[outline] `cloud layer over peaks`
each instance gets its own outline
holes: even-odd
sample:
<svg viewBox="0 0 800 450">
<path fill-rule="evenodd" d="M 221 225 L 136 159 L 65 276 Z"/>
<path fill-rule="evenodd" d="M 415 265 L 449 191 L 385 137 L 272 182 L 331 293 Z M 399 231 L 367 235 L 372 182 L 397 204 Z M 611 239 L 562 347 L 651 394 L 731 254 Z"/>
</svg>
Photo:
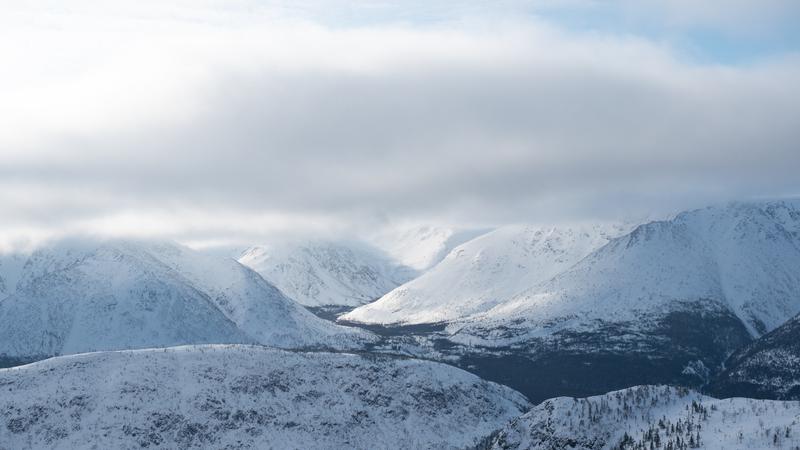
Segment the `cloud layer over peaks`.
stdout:
<svg viewBox="0 0 800 450">
<path fill-rule="evenodd" d="M 422 20 L 431 14 L 420 8 L 404 20 L 323 21 L 316 15 L 273 6 L 166 3 L 157 8 L 106 9 L 85 7 L 11 8 L 1 21 L 0 58 L 9 70 L 0 74 L 0 189 L 0 212 L 5 240 L 75 229 L 112 233 L 143 233 L 186 239 L 250 236 L 290 229 L 345 229 L 390 218 L 485 224 L 553 219 L 607 217 L 744 197 L 800 194 L 796 170 L 800 165 L 800 58 L 790 52 L 749 64 L 729 65 L 687 59 L 668 42 L 648 36 L 598 31 L 578 31 L 515 4 L 508 14 L 483 15 L 466 8 L 462 16 Z"/>
</svg>

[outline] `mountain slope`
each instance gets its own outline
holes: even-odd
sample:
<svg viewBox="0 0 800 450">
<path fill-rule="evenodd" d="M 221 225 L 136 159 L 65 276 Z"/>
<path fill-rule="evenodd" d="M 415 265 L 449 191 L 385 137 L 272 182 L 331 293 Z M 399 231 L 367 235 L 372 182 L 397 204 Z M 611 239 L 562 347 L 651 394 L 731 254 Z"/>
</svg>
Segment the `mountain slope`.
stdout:
<svg viewBox="0 0 800 450">
<path fill-rule="evenodd" d="M 700 388 L 718 373 L 729 355 L 800 312 L 800 209 L 797 201 L 732 203 L 683 213 L 670 220 L 651 222 L 609 242 L 559 274 L 485 311 L 448 322 L 443 331 L 435 331 L 419 338 L 432 342 L 427 346 L 404 343 L 409 354 L 423 354 L 433 348 L 433 357 L 450 360 L 482 377 L 511 386 L 535 402 L 557 395 L 587 396 L 639 384 L 677 384 Z"/>
<path fill-rule="evenodd" d="M 487 382 L 453 367 L 435 363 L 378 356 L 365 357 L 348 354 L 290 352 L 240 345 L 236 346 L 208 346 L 98 353 L 61 357 L 17 368 L 0 370 L 0 385 L 5 393 L 0 399 L 0 442 L 9 448 L 306 448 L 462 448 L 474 445 L 529 406 L 523 396 L 505 387 Z"/>
<path fill-rule="evenodd" d="M 191 343 L 261 343 L 282 347 L 339 346 L 356 341 L 363 333 L 336 326 L 317 318 L 282 294 L 253 271 L 232 260 L 214 258 L 176 245 L 126 241 L 65 241 L 34 252 L 25 264 L 13 294 L 0 301 L 0 357 L 31 360 L 54 355 L 89 351 L 166 346 Z"/>
<path fill-rule="evenodd" d="M 14 292 L 18 281 L 22 274 L 24 266 L 27 261 L 27 256 L 20 253 L 6 253 L 4 254 L 0 254 L 0 298 L 9 295 Z"/>
<path fill-rule="evenodd" d="M 426 225 L 405 226 L 383 230 L 370 237 L 369 241 L 374 245 L 379 248 L 400 264 L 414 270 L 417 274 L 421 274 L 433 267 L 445 258 L 455 247 L 489 231 L 485 229 L 459 229 L 451 227 Z"/>
<path fill-rule="evenodd" d="M 186 278 L 194 286 L 210 297 L 219 309 L 243 331 L 262 344 L 288 348 L 315 346 L 348 347 L 366 338 L 365 333 L 356 330 L 335 326 L 324 320 L 320 320 L 281 292 L 257 273 L 230 258 L 220 258 L 197 252 L 181 246 L 170 244 L 154 244 L 149 246 L 152 252 L 158 255 L 159 260 Z"/>
<path fill-rule="evenodd" d="M 584 450 L 654 448 L 669 449 L 699 448 L 708 449 L 739 449 L 792 448 L 800 444 L 800 403 L 758 400 L 740 398 L 724 400 L 703 396 L 693 391 L 663 386 L 638 386 L 599 396 L 578 399 L 564 397 L 547 400 L 519 418 L 514 420 L 493 438 L 489 448 L 496 449 L 513 449 Z"/>
<path fill-rule="evenodd" d="M 728 311 L 737 317 L 754 337 L 773 329 L 800 312 L 800 209 L 796 202 L 768 202 L 764 203 L 738 203 L 682 213 L 672 220 L 644 224 L 625 236 L 613 240 L 567 271 L 474 319 L 478 328 L 508 325 L 507 340 L 523 339 L 529 333 L 537 334 L 565 329 L 593 329 L 600 322 L 632 322 L 650 319 L 697 306 Z"/>
<path fill-rule="evenodd" d="M 377 251 L 362 244 L 353 242 L 345 243 L 318 241 L 311 241 L 300 243 L 289 242 L 278 245 L 252 247 L 244 252 L 238 261 L 253 269 L 291 298 L 303 305 L 311 307 L 328 307 L 332 306 L 355 307 L 374 300 L 392 289 L 402 282 L 407 280 L 407 276 L 399 266 Z"/>
<path fill-rule="evenodd" d="M 623 233 L 624 227 L 613 225 L 557 227 L 508 226 L 497 229 L 458 246 L 440 263 L 419 277 L 393 290 L 375 302 L 361 307 L 343 316 L 341 320 L 362 323 L 395 324 L 414 324 L 450 321 L 488 310 L 530 287 L 550 278 L 570 267 L 612 238 Z"/>
<path fill-rule="evenodd" d="M 800 316 L 797 316 L 782 326 L 763 336 L 746 347 L 737 351 L 725 363 L 726 368 L 708 387 L 714 395 L 725 396 L 741 396 L 789 400 L 800 400 Z"/>
</svg>

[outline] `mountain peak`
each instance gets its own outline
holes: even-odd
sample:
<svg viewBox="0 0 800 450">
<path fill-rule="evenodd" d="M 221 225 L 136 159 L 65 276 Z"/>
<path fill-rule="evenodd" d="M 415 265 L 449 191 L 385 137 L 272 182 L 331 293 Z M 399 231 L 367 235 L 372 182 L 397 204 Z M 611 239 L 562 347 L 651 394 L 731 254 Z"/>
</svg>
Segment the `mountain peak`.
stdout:
<svg viewBox="0 0 800 450">
<path fill-rule="evenodd" d="M 368 338 L 365 332 L 340 327 L 319 319 L 288 298 L 253 271 L 231 259 L 212 257 L 172 243 L 128 240 L 70 240 L 53 244 L 35 251 L 25 263 L 14 292 L 0 301 L 0 356 L 29 360 L 57 354 L 195 343 L 260 343 L 282 347 L 327 346 L 336 347 Z"/>
</svg>

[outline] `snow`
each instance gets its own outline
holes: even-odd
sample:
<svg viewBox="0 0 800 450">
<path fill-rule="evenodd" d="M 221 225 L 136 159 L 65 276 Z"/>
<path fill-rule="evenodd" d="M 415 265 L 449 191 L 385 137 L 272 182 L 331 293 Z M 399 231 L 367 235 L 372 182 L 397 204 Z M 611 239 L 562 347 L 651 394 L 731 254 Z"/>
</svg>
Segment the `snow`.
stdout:
<svg viewBox="0 0 800 450">
<path fill-rule="evenodd" d="M 310 241 L 301 242 L 284 242 L 277 244 L 252 247 L 241 255 L 239 262 L 255 270 L 289 297 L 303 305 L 312 307 L 333 306 L 345 306 L 354 307 L 375 300 L 409 278 L 409 271 L 378 250 L 362 243 L 351 241 Z"/>
<path fill-rule="evenodd" d="M 709 307 L 722 306 L 737 316 L 753 337 L 772 330 L 800 312 L 800 212 L 797 201 L 738 203 L 686 212 L 668 221 L 659 221 L 641 225 L 628 234 L 613 240 L 565 271 L 496 306 L 487 312 L 476 314 L 452 325 L 449 330 L 460 335 L 460 339 L 471 340 L 470 335 L 486 335 L 487 330 L 505 327 L 516 330 L 516 335 L 502 345 L 563 329 L 592 328 L 597 321 L 639 323 L 647 327 L 652 317 L 659 317 L 688 303 Z"/>
<path fill-rule="evenodd" d="M 292 352 L 242 345 L 218 345 L 130 351 L 104 352 L 54 358 L 18 368 L 0 370 L 0 446 L 7 448 L 276 448 L 461 448 L 473 446 L 530 407 L 524 397 L 508 388 L 482 380 L 462 370 L 442 364 L 390 357 L 316 352 Z"/>
<path fill-rule="evenodd" d="M 611 224 L 552 227 L 521 225 L 502 227 L 460 245 L 450 252 L 443 261 L 419 277 L 393 290 L 375 302 L 359 308 L 343 316 L 342 320 L 364 323 L 397 324 L 413 324 L 449 321 L 486 311 L 508 300 L 520 292 L 554 276 L 570 267 L 613 238 L 625 232 L 625 226 Z"/>
<path fill-rule="evenodd" d="M 490 231 L 486 229 L 474 229 L 432 225 L 408 224 L 384 229 L 367 238 L 368 241 L 388 254 L 397 262 L 414 270 L 419 274 L 423 273 L 433 267 L 446 257 L 452 249 L 461 244 Z"/>
<path fill-rule="evenodd" d="M 13 293 L 16 288 L 17 283 L 21 277 L 23 272 L 24 266 L 27 260 L 27 255 L 19 253 L 7 253 L 3 254 L 0 254 L 0 297 Z"/>
<path fill-rule="evenodd" d="M 711 450 L 737 449 L 796 448 L 800 443 L 800 403 L 739 398 L 718 400 L 686 389 L 663 386 L 639 386 L 583 399 L 564 397 L 547 400 L 505 427 L 493 440 L 491 449 L 560 449 L 593 450 L 618 448 L 633 449 L 635 444 L 644 443 L 648 450 L 657 432 L 660 449 L 676 448 L 678 436 L 688 446 L 690 441 L 695 444 L 699 435 L 699 448 Z M 630 438 L 627 445 L 621 446 L 626 433 Z"/>
<path fill-rule="evenodd" d="M 48 356 L 89 351 L 152 347 L 200 343 L 259 343 L 283 347 L 356 347 L 371 337 L 366 332 L 337 326 L 318 318 L 282 294 L 253 271 L 230 259 L 212 257 L 175 244 L 132 241 L 71 240 L 53 244 L 34 252 L 26 262 L 14 292 L 0 301 L 0 358 L 37 359 Z"/>
</svg>

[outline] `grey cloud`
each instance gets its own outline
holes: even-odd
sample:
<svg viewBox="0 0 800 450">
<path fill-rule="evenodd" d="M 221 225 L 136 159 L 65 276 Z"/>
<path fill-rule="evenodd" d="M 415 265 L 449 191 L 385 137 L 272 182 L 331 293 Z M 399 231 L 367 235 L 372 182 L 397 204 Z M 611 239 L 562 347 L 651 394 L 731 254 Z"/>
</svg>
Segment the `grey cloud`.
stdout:
<svg viewBox="0 0 800 450">
<path fill-rule="evenodd" d="M 428 73 L 412 69 L 386 77 L 357 77 L 334 73 L 280 78 L 261 73 L 249 80 L 222 80 L 225 92 L 210 100 L 212 113 L 181 128 L 160 131 L 142 130 L 143 136 L 116 142 L 113 137 L 79 144 L 84 149 L 94 149 L 96 157 L 83 163 L 10 168 L 3 177 L 38 178 L 41 183 L 89 186 L 115 195 L 123 205 L 186 204 L 208 207 L 237 205 L 244 209 L 326 211 L 381 210 L 400 214 L 435 215 L 468 198 L 484 218 L 527 220 L 538 198 L 572 192 L 581 206 L 580 191 L 594 204 L 613 201 L 619 191 L 633 191 L 646 200 L 666 197 L 670 186 L 681 186 L 698 196 L 769 194 L 797 188 L 793 168 L 800 167 L 800 152 L 795 152 L 800 126 L 800 92 L 790 85 L 780 89 L 744 82 L 720 87 L 711 74 L 701 74 L 687 85 L 570 68 L 547 68 L 549 75 L 532 66 L 521 73 L 506 73 L 504 68 L 471 71 L 459 68 Z M 454 211 L 458 216 L 471 216 L 469 211 Z"/>
<path fill-rule="evenodd" d="M 800 78 L 800 65 L 790 60 L 769 66 L 730 68 L 693 66 L 680 63 L 655 47 L 641 51 L 653 59 L 630 60 L 624 43 L 596 46 L 598 54 L 570 53 L 571 42 L 550 49 L 522 44 L 509 59 L 453 58 L 442 52 L 439 60 L 408 58 L 375 71 L 348 71 L 336 67 L 284 68 L 269 66 L 247 71 L 226 70 L 197 93 L 204 112 L 182 123 L 154 124 L 126 131 L 100 130 L 92 134 L 53 137 L 42 155 L 60 155 L 9 162 L 0 166 L 0 185 L 31 184 L 42 187 L 43 202 L 21 207 L 6 204 L 4 215 L 44 226 L 127 211 L 155 209 L 166 211 L 201 210 L 210 214 L 235 212 L 239 218 L 265 211 L 355 221 L 384 214 L 390 217 L 456 221 L 479 224 L 570 218 L 606 217 L 743 197 L 800 193 L 796 171 L 800 164 L 800 86 L 792 81 Z M 225 225 L 198 223 L 182 232 L 193 240 L 225 233 Z M 536 52 L 553 51 L 553 58 Z"/>
</svg>

